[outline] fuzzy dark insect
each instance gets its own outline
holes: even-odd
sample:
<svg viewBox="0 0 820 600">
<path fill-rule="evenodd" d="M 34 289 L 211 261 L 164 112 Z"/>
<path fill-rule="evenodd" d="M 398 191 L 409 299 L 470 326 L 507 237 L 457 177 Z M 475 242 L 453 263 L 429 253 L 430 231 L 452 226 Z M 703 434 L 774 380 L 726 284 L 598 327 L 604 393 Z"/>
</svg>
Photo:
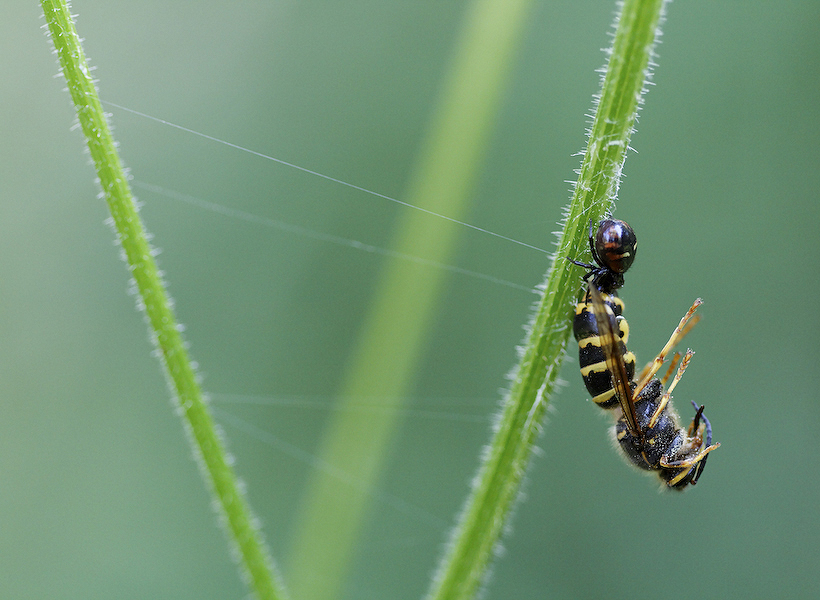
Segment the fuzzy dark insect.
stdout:
<svg viewBox="0 0 820 600">
<path fill-rule="evenodd" d="M 654 377 L 668 354 L 696 323 L 695 311 L 702 302 L 698 298 L 685 315 L 660 353 L 635 377 L 635 357 L 627 348 L 629 328 L 623 314 L 624 304 L 616 292 L 624 283 L 624 274 L 634 260 L 637 247 L 637 239 L 631 227 L 623 221 L 606 219 L 600 223 L 596 232 L 590 227 L 589 243 L 594 264 L 571 261 L 587 269 L 586 277 L 587 287 L 576 306 L 574 333 L 579 345 L 579 360 L 585 385 L 597 405 L 612 412 L 617 419 L 613 429 L 618 445 L 631 463 L 642 469 L 655 472 L 668 488 L 680 490 L 696 483 L 703 472 L 708 454 L 721 444 L 712 444 L 712 426 L 703 414 L 703 406 L 694 405 L 697 413 L 687 428 L 682 427 L 671 401 L 671 393 L 680 380 L 694 353 L 689 349 L 682 358 L 672 383 L 664 390 L 680 355 L 675 355 L 671 367 L 663 378 Z"/>
</svg>

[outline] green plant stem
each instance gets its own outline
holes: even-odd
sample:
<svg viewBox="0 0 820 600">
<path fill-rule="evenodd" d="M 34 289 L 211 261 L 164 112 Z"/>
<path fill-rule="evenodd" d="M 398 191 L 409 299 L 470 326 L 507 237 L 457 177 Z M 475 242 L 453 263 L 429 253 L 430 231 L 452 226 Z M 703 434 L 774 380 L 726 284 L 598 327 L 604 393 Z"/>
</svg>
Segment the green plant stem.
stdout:
<svg viewBox="0 0 820 600">
<path fill-rule="evenodd" d="M 467 600 L 475 596 L 485 578 L 495 548 L 517 498 L 547 404 L 554 389 L 569 335 L 572 309 L 579 287 L 581 269 L 565 260 L 585 255 L 589 220 L 597 222 L 612 206 L 647 76 L 656 36 L 663 12 L 664 0 L 626 0 L 622 6 L 615 37 L 581 168 L 556 254 L 547 279 L 495 431 L 428 596 L 428 600 Z"/>
<path fill-rule="evenodd" d="M 463 219 L 469 206 L 470 193 L 480 168 L 500 100 L 524 29 L 531 0 L 473 0 L 468 9 L 437 106 L 405 196 L 410 204 L 457 219 Z M 308 488 L 298 528 L 289 575 L 294 596 L 302 600 L 330 600 L 341 597 L 345 579 L 374 486 L 383 469 L 401 410 L 384 411 L 363 421 L 355 410 L 339 410 L 327 429 L 317 456 L 331 468 L 316 472 Z M 340 405 L 373 397 L 397 410 L 409 393 L 444 286 L 443 273 L 411 261 L 387 260 L 340 392 Z M 461 230 L 452 222 L 414 211 L 405 213 L 393 233 L 392 249 L 403 254 L 422 253 L 425 260 L 449 264 Z"/>
<path fill-rule="evenodd" d="M 285 598 L 283 587 L 276 576 L 271 559 L 229 462 L 227 451 L 217 432 L 206 405 L 191 362 L 139 216 L 119 157 L 66 2 L 58 0 L 42 0 L 42 6 L 52 40 L 92 158 L 124 254 L 138 291 L 141 305 L 145 312 L 153 339 L 159 351 L 171 389 L 178 403 L 185 428 L 204 477 L 221 511 L 222 520 L 250 586 L 260 599 L 271 600 Z"/>
</svg>

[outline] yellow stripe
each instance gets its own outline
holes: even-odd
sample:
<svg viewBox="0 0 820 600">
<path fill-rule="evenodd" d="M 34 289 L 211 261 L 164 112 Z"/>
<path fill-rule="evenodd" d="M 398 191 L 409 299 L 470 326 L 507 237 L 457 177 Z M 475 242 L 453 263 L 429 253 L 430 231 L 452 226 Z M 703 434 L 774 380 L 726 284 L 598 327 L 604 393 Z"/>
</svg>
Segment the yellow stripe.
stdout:
<svg viewBox="0 0 820 600">
<path fill-rule="evenodd" d="M 592 400 L 597 404 L 605 403 L 606 402 L 615 396 L 615 389 L 611 389 L 607 391 L 594 397 Z"/>
<path fill-rule="evenodd" d="M 671 487 L 680 482 L 689 472 L 694 465 L 688 467 L 682 467 L 680 472 L 674 477 L 667 482 L 667 486 Z"/>
<path fill-rule="evenodd" d="M 618 325 L 621 336 L 622 341 L 626 344 L 628 343 L 629 333 L 629 326 L 625 318 L 619 316 L 618 321 Z"/>
<path fill-rule="evenodd" d="M 595 335 L 579 340 L 578 343 L 580 348 L 584 348 L 590 345 L 601 348 L 601 343 L 600 336 Z"/>
<path fill-rule="evenodd" d="M 605 361 L 595 363 L 581 368 L 581 373 L 584 378 L 593 372 L 598 373 L 608 372 L 608 370 Z"/>
</svg>

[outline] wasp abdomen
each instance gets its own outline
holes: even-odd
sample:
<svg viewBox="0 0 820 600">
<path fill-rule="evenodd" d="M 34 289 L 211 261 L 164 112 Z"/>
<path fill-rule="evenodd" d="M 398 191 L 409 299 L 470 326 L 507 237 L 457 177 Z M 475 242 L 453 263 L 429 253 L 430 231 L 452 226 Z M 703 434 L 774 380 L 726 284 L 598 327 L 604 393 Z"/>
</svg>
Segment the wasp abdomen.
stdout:
<svg viewBox="0 0 820 600">
<path fill-rule="evenodd" d="M 595 403 L 606 410 L 620 405 L 614 389 L 611 374 L 606 364 L 606 358 L 601 343 L 596 319 L 591 307 L 589 295 L 585 294 L 576 306 L 576 313 L 573 326 L 574 335 L 579 345 L 579 360 L 582 376 L 587 389 Z M 626 349 L 629 335 L 628 323 L 622 315 L 624 305 L 622 300 L 613 294 L 602 294 L 608 311 L 613 314 L 619 338 L 620 349 L 629 382 L 633 379 L 635 370 L 635 355 Z"/>
<path fill-rule="evenodd" d="M 624 419 L 620 417 L 615 428 L 615 436 L 620 446 L 631 463 L 643 470 L 655 471 L 669 488 L 681 490 L 696 482 L 703 469 L 706 455 L 711 449 L 711 433 L 708 429 L 708 421 L 701 425 L 697 421 L 703 417 L 698 415 L 689 432 L 680 426 L 671 403 L 666 404 L 659 415 L 654 415 L 660 405 L 663 394 L 663 384 L 657 379 L 651 379 L 635 401 L 635 408 L 638 421 L 644 436 L 644 442 L 640 442 L 629 431 Z M 706 445 L 702 442 L 706 432 Z"/>
</svg>

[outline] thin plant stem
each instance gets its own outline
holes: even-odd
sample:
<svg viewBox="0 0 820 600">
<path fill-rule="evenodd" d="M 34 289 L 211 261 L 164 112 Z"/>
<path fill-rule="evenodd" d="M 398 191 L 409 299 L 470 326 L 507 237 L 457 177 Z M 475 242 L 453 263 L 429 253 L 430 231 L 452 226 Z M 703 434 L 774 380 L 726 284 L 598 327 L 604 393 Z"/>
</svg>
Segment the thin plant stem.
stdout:
<svg viewBox="0 0 820 600">
<path fill-rule="evenodd" d="M 224 443 L 216 431 L 211 415 L 205 403 L 195 370 L 188 353 L 144 228 L 138 215 L 132 194 L 83 51 L 66 2 L 61 0 L 41 0 L 50 35 L 96 170 L 103 196 L 107 202 L 122 251 L 134 281 L 140 307 L 144 311 L 150 330 L 191 445 L 219 512 L 233 550 L 250 587 L 259 599 L 275 600 L 287 598 L 271 558 L 234 471 Z"/>
<path fill-rule="evenodd" d="M 492 128 L 525 26 L 531 0 L 473 0 L 469 5 L 437 106 L 405 196 L 409 204 L 459 220 L 464 219 Z M 294 596 L 302 600 L 331 600 L 341 597 L 360 531 L 376 480 L 381 476 L 398 423 L 399 410 L 381 412 L 363 421 L 354 412 L 341 410 L 329 424 L 317 455 L 333 469 L 315 472 L 302 507 L 289 575 Z M 443 272 L 410 261 L 386 261 L 340 392 L 340 404 L 370 397 L 390 399 L 392 408 L 399 408 L 409 394 L 444 287 Z M 449 264 L 461 229 L 446 219 L 430 219 L 428 215 L 414 210 L 403 215 L 395 230 L 391 251 L 408 254 L 422 249 L 426 260 Z"/>
<path fill-rule="evenodd" d="M 473 485 L 433 581 L 427 600 L 465 600 L 473 598 L 480 590 L 502 533 L 509 524 L 510 515 L 517 499 L 549 399 L 554 391 L 569 335 L 572 309 L 580 284 L 581 269 L 565 259 L 581 257 L 586 252 L 588 223 L 597 221 L 610 210 L 617 193 L 620 176 L 642 96 L 645 91 L 665 0 L 625 0 L 616 22 L 616 31 L 588 139 L 588 143 L 558 246 L 516 367 L 491 441 L 485 452 Z"/>
</svg>

